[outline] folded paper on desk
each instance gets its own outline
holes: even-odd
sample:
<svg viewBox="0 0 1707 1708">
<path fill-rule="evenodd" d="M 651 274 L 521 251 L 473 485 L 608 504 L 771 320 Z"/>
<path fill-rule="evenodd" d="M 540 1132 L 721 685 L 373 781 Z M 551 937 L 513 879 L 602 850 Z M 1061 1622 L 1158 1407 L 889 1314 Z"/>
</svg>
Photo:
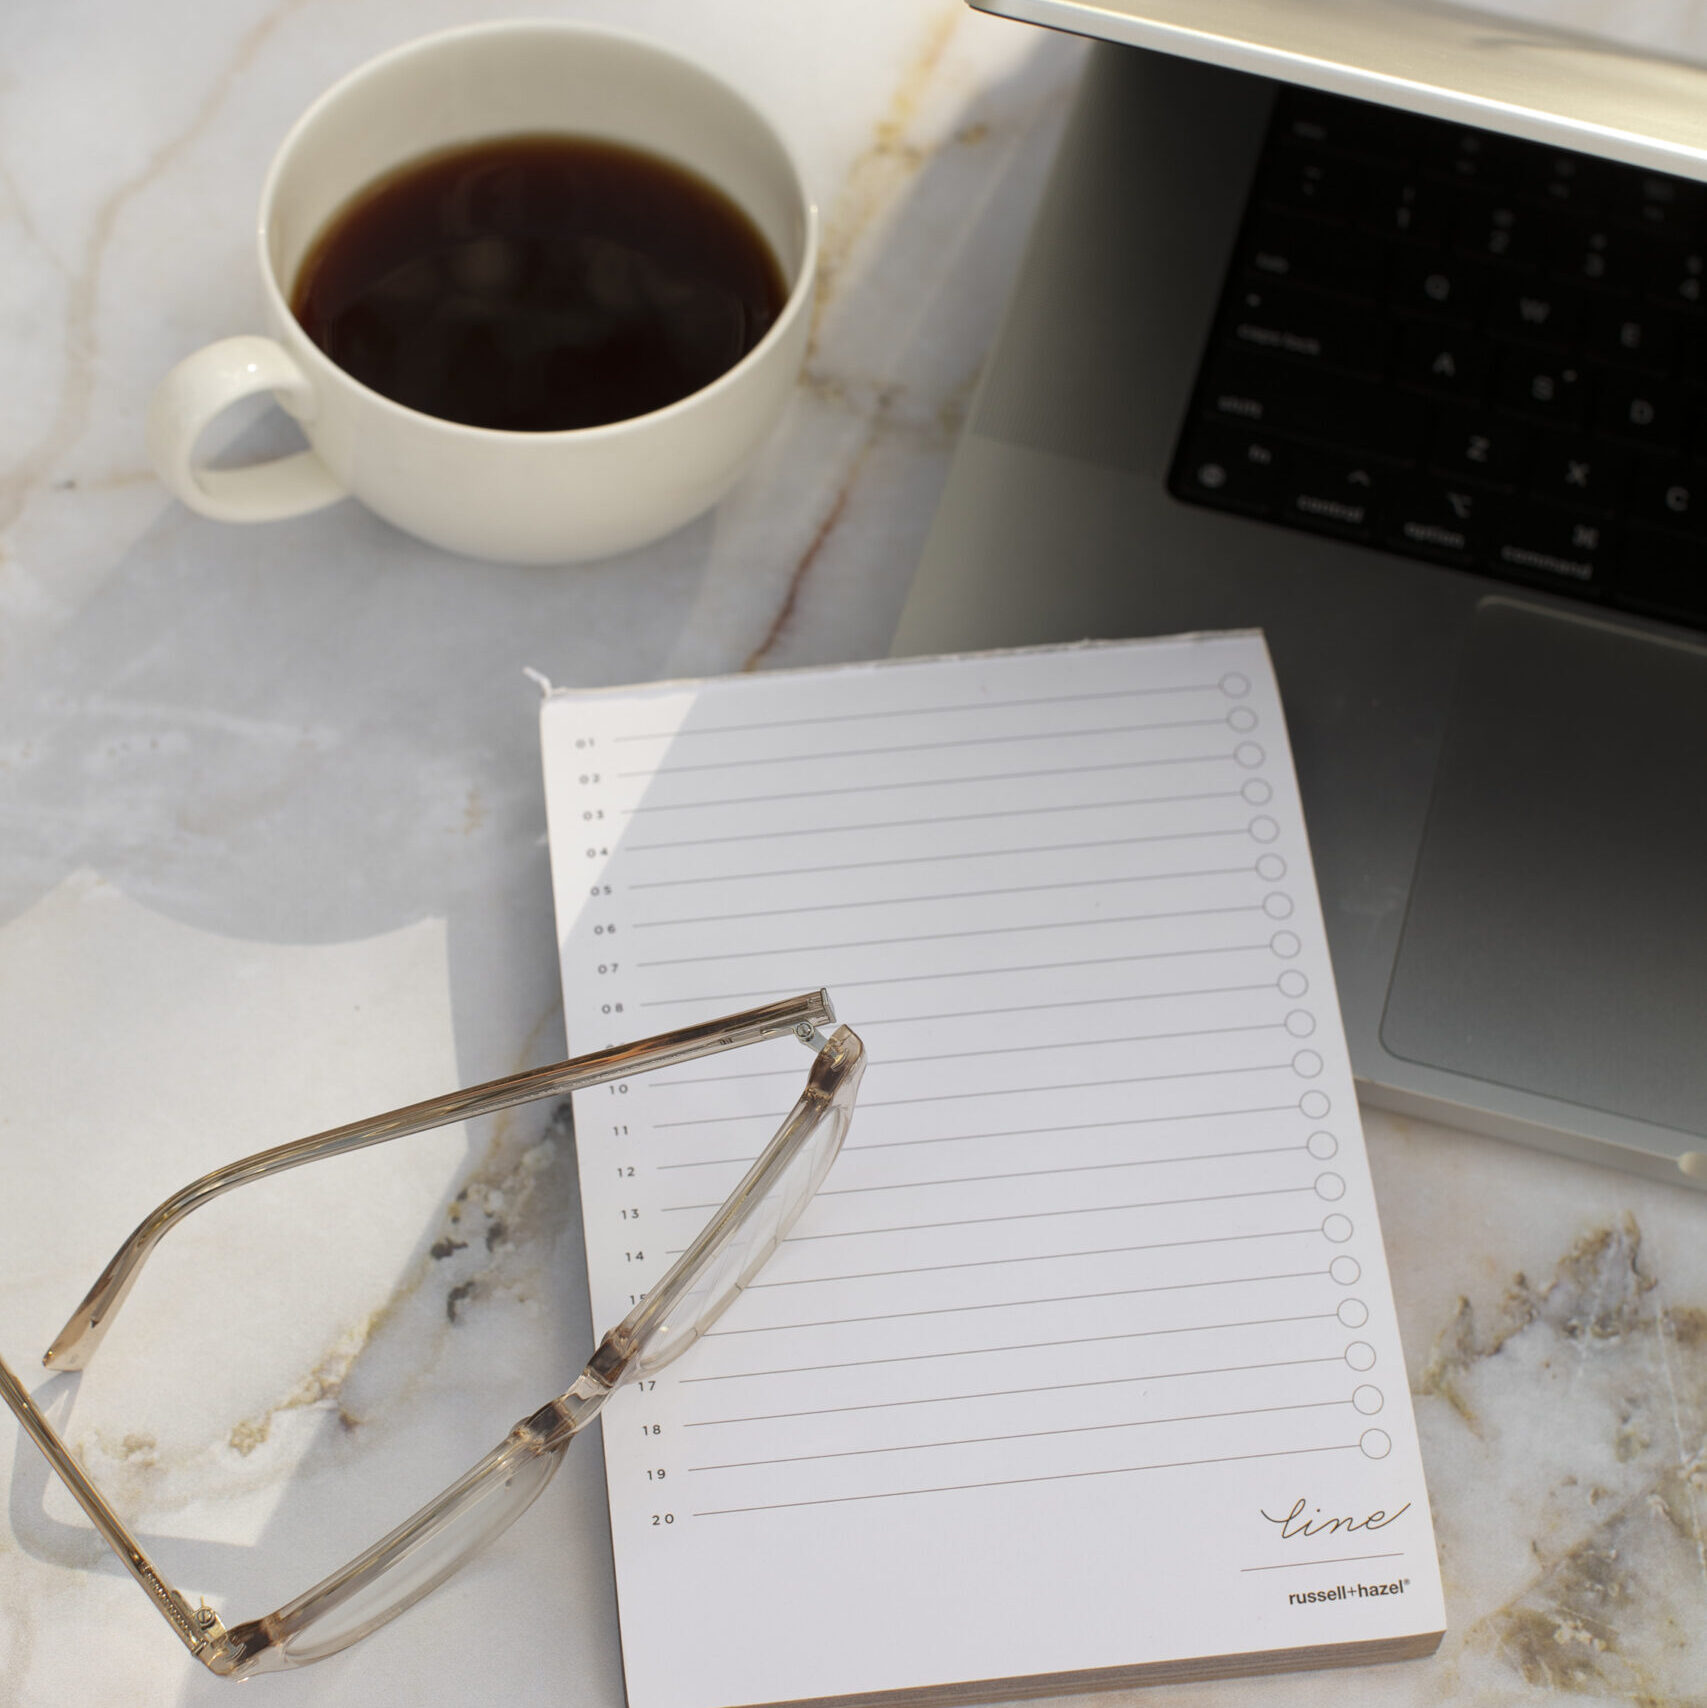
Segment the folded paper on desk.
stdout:
<svg viewBox="0 0 1707 1708">
<path fill-rule="evenodd" d="M 581 1051 L 822 984 L 867 1042 L 871 1067 L 843 1156 L 770 1269 L 689 1358 L 611 1404 L 602 1425 L 630 1708 L 711 1708 L 815 1699 L 966 1700 L 1427 1654 L 1443 1631 L 1442 1595 L 1400 1344 L 1281 705 L 1260 634 L 1032 650 L 551 695 L 541 717 L 569 1045 Z M 798 1046 L 783 1040 L 757 1061 L 699 1066 L 576 1096 L 576 1129 L 594 1315 L 601 1328 L 624 1314 L 736 1180 L 793 1094 Z"/>
</svg>

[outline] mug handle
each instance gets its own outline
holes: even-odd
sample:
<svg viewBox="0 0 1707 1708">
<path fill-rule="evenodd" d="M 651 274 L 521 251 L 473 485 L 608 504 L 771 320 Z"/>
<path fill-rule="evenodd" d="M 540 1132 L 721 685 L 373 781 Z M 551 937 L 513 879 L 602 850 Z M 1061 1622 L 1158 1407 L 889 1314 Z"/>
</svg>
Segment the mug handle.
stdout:
<svg viewBox="0 0 1707 1708">
<path fill-rule="evenodd" d="M 202 432 L 221 411 L 247 396 L 267 390 L 298 420 L 312 419 L 315 399 L 307 378 L 288 353 L 271 339 L 245 334 L 212 343 L 181 362 L 161 381 L 151 400 L 147 432 L 149 454 L 162 481 L 187 506 L 205 516 L 224 521 L 255 522 L 301 516 L 348 496 L 313 449 L 240 468 L 216 469 L 194 464 L 193 451 Z"/>
</svg>

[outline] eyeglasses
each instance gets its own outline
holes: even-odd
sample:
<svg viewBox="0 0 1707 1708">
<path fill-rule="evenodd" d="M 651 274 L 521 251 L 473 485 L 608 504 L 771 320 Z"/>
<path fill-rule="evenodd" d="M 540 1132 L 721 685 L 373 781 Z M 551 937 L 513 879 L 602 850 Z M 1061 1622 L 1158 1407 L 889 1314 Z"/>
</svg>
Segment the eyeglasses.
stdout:
<svg viewBox="0 0 1707 1708">
<path fill-rule="evenodd" d="M 194 1656 L 219 1676 L 239 1679 L 309 1663 L 345 1649 L 428 1594 L 513 1522 L 545 1488 L 569 1443 L 623 1382 L 662 1370 L 711 1327 L 784 1239 L 838 1155 L 864 1068 L 864 1046 L 845 1025 L 826 1038 L 817 1027 L 835 1022 L 827 992 L 819 992 L 473 1087 L 258 1153 L 201 1177 L 156 1208 L 127 1239 L 44 1356 L 51 1370 L 85 1368 L 160 1237 L 194 1209 L 237 1186 L 373 1144 L 792 1033 L 815 1052 L 805 1089 L 775 1135 L 706 1227 L 641 1303 L 606 1335 L 573 1386 L 522 1421 L 466 1475 L 352 1562 L 269 1615 L 228 1629 L 205 1603 L 194 1609 L 154 1566 L 2 1360 L 0 1393 L 97 1528 Z"/>
</svg>

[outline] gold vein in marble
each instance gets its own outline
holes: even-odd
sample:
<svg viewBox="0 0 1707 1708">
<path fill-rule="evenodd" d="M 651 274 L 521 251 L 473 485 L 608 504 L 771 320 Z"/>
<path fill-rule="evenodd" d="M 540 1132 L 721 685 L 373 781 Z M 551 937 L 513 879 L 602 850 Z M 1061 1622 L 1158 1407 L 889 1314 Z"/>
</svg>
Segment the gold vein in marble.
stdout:
<svg viewBox="0 0 1707 1708">
<path fill-rule="evenodd" d="M 113 189 L 98 205 L 79 263 L 69 272 L 63 338 L 64 372 L 54 413 L 34 447 L 0 480 L 0 532 L 12 527 L 38 484 L 80 437 L 87 423 L 95 387 L 98 346 L 96 323 L 104 261 L 119 219 L 130 201 L 149 187 L 200 137 L 224 105 L 235 82 L 287 16 L 312 0 L 284 0 L 242 34 L 230 59 L 182 129 L 155 149 L 140 169 Z"/>
<path fill-rule="evenodd" d="M 918 243 L 919 235 L 905 227 L 906 200 L 930 165 L 948 150 L 990 150 L 996 142 L 1009 145 L 1005 159 L 1038 128 L 1034 103 L 1025 103 L 1020 123 L 979 118 L 951 124 L 938 139 L 921 135 L 921 115 L 943 79 L 951 50 L 963 32 L 990 27 L 957 4 L 937 11 L 894 86 L 867 145 L 856 158 L 825 220 L 812 331 L 801 388 L 816 405 L 848 417 L 848 445 L 824 491 L 817 521 L 796 558 L 764 634 L 741 662 L 744 673 L 761 668 L 795 627 L 803 590 L 834 536 L 878 478 L 870 474 L 874 453 L 899 439 L 946 462 L 977 382 L 978 361 L 952 381 L 943 395 L 916 397 L 897 372 L 906 362 L 925 309 L 911 299 L 904 306 L 917 317 L 912 327 L 898 330 L 890 313 L 884 325 L 885 371 L 874 379 L 858 377 L 860 326 L 847 285 L 880 230 L 901 250 Z M 981 200 L 1007 176 L 998 163 L 987 165 L 967 217 L 975 223 Z M 1074 80 L 1051 79 L 1049 100 L 1063 102 Z M 969 281 L 957 272 L 945 281 L 950 289 L 964 289 Z M 846 298 L 854 320 L 833 320 Z M 938 247 L 931 244 L 932 266 L 941 267 Z"/>
<path fill-rule="evenodd" d="M 1542 1462 L 1556 1406 L 1588 1412 L 1606 1454 L 1599 1480 L 1566 1473 L 1536 1501 L 1532 1490 L 1498 1490 L 1496 1495 L 1529 1510 L 1533 1573 L 1502 1605 L 1475 1621 L 1462 1640 L 1465 1654 L 1485 1654 L 1530 1687 L 1664 1708 L 1695 1708 L 1707 1661 L 1707 1309 L 1663 1302 L 1663 1289 L 1644 1259 L 1640 1226 L 1630 1215 L 1579 1237 L 1543 1287 L 1519 1273 L 1484 1322 L 1466 1298 L 1441 1332 L 1416 1392 L 1443 1400 L 1487 1451 L 1479 1461 L 1491 1467 L 1501 1434 L 1524 1433 L 1526 1447 Z"/>
</svg>

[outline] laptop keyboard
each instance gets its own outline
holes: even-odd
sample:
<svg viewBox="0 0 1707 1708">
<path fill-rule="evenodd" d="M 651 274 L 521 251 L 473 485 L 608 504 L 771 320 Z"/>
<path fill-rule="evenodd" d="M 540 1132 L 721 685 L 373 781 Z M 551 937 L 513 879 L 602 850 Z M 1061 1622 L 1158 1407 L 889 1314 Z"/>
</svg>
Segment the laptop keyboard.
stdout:
<svg viewBox="0 0 1707 1708">
<path fill-rule="evenodd" d="M 1169 484 L 1175 497 L 1707 629 L 1707 185 L 1303 89 L 1280 94 Z"/>
</svg>

